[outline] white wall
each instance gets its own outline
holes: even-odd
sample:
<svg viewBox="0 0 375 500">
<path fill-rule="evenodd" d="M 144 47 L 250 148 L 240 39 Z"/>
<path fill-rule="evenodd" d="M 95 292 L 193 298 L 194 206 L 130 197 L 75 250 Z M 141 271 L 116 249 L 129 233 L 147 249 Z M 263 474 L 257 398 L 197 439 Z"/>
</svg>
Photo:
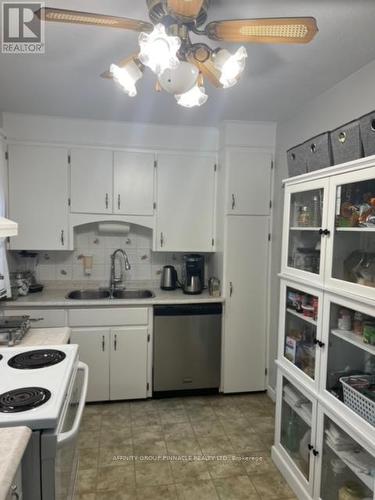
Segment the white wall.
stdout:
<svg viewBox="0 0 375 500">
<path fill-rule="evenodd" d="M 219 130 L 212 127 L 200 127 L 170 126 L 94 120 L 84 120 L 44 116 L 3 113 L 3 126 L 9 140 L 87 145 L 94 145 L 158 149 L 175 149 L 192 151 L 218 151 Z"/>
<path fill-rule="evenodd" d="M 272 292 L 271 307 L 272 315 L 271 319 L 270 360 L 270 372 L 269 381 L 271 386 L 275 388 L 276 378 L 276 369 L 272 360 L 276 358 L 278 318 L 279 282 L 277 274 L 280 270 L 283 199 L 283 190 L 280 183 L 287 175 L 286 151 L 291 147 L 300 143 L 322 132 L 333 129 L 347 122 L 375 109 L 375 95 L 374 91 L 375 73 L 375 60 L 299 109 L 298 113 L 277 125 L 276 150 L 276 163 L 274 201 L 274 224 L 273 239 L 272 278 L 271 288 Z"/>
</svg>

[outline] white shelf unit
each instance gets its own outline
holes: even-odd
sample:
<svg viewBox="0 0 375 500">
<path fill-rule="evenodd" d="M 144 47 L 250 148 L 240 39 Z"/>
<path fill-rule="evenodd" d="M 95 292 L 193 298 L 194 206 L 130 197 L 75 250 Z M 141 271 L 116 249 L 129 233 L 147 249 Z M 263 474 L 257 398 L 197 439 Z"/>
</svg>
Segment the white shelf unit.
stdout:
<svg viewBox="0 0 375 500">
<path fill-rule="evenodd" d="M 333 422 L 341 432 L 351 438 L 371 464 L 371 469 L 375 471 L 375 427 L 346 405 L 342 399 L 340 377 L 356 373 L 375 373 L 375 346 L 364 342 L 362 337 L 350 329 L 344 330 L 337 328 L 342 309 L 348 309 L 352 319 L 360 317 L 362 322 L 375 321 L 375 288 L 370 285 L 372 279 L 363 279 L 361 273 L 371 272 L 371 253 L 375 254 L 375 227 L 336 227 L 338 218 L 343 217 L 341 210 L 341 200 L 350 201 L 354 192 L 371 191 L 375 198 L 375 156 L 308 174 L 285 181 L 285 192 L 281 279 L 278 370 L 275 443 L 272 450 L 272 458 L 300 500 L 338 498 L 340 490 L 344 490 L 350 480 L 365 491 L 363 498 L 375 498 L 374 478 L 356 466 L 361 455 L 351 449 L 330 448 L 324 437 L 328 422 Z M 311 428 L 309 477 L 302 473 L 297 459 L 284 448 L 281 440 L 283 423 L 282 414 L 283 403 L 287 404 L 300 419 Z M 316 321 L 289 307 L 287 296 L 289 288 L 301 294 L 309 293 L 319 298 L 318 316 Z M 308 226 L 298 227 L 293 214 L 298 203 L 309 206 L 309 199 L 319 194 L 321 228 Z M 303 406 L 297 405 L 284 394 L 282 381 L 286 378 L 312 403 L 313 409 L 311 419 L 302 411 Z M 315 329 L 315 370 L 308 373 L 304 366 L 306 352 L 312 352 L 311 344 L 297 331 L 304 329 L 292 318 L 299 318 L 301 325 Z M 286 356 L 286 340 L 288 335 L 296 339 L 295 358 L 293 362 Z M 330 459 L 334 454 L 337 468 L 346 471 L 341 475 L 330 469 Z M 331 491 L 327 494 L 327 482 Z"/>
</svg>

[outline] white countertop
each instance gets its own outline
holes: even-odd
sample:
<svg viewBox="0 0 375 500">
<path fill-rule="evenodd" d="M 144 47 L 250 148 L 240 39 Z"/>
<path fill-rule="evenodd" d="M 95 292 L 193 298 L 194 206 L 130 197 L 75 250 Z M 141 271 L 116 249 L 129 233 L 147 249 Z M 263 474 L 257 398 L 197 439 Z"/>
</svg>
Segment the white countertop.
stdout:
<svg viewBox="0 0 375 500">
<path fill-rule="evenodd" d="M 103 306 L 118 306 L 141 305 L 150 306 L 164 304 L 184 304 L 207 303 L 220 303 L 224 302 L 224 297 L 214 297 L 210 296 L 207 290 L 198 295 L 186 295 L 181 290 L 169 291 L 164 291 L 158 288 L 147 288 L 154 292 L 155 297 L 144 299 L 110 299 L 88 300 L 72 300 L 66 299 L 67 293 L 75 288 L 72 286 L 65 289 L 46 289 L 41 292 L 30 294 L 26 296 L 19 297 L 14 301 L 4 301 L 2 303 L 5 308 L 50 307 L 61 307 L 68 308 L 72 307 Z M 133 289 L 129 286 L 129 290 Z"/>
<path fill-rule="evenodd" d="M 27 333 L 18 346 L 37 346 L 56 345 L 60 345 L 67 344 L 70 338 L 71 331 L 69 327 L 61 327 L 59 328 L 31 328 Z"/>
<path fill-rule="evenodd" d="M 31 430 L 26 427 L 13 427 L 9 428 L 0 428 L 0 500 L 5 500 L 22 458 L 31 435 Z"/>
</svg>

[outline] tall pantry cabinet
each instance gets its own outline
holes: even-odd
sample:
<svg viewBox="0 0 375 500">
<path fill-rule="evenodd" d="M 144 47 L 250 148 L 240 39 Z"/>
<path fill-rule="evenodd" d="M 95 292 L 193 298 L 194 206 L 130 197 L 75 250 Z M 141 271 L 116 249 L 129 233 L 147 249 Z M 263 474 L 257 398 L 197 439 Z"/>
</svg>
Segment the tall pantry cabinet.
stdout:
<svg viewBox="0 0 375 500">
<path fill-rule="evenodd" d="M 223 292 L 226 297 L 223 344 L 223 359 L 222 390 L 226 393 L 266 390 L 267 307 L 269 255 L 270 241 L 271 185 L 273 161 L 272 151 L 243 147 L 227 147 L 222 150 L 220 165 L 221 182 L 218 200 L 223 200 L 218 212 L 222 214 L 222 223 L 218 217 L 218 245 L 222 252 L 221 256 Z"/>
</svg>

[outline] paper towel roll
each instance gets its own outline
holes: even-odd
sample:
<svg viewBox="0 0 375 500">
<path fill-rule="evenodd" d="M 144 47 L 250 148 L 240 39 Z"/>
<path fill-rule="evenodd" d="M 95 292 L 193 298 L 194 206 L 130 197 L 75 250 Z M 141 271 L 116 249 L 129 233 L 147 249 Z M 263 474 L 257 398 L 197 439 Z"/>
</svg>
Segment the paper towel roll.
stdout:
<svg viewBox="0 0 375 500">
<path fill-rule="evenodd" d="M 102 222 L 98 223 L 98 232 L 102 234 L 123 235 L 127 235 L 130 231 L 130 226 L 127 224 L 119 222 Z"/>
</svg>

